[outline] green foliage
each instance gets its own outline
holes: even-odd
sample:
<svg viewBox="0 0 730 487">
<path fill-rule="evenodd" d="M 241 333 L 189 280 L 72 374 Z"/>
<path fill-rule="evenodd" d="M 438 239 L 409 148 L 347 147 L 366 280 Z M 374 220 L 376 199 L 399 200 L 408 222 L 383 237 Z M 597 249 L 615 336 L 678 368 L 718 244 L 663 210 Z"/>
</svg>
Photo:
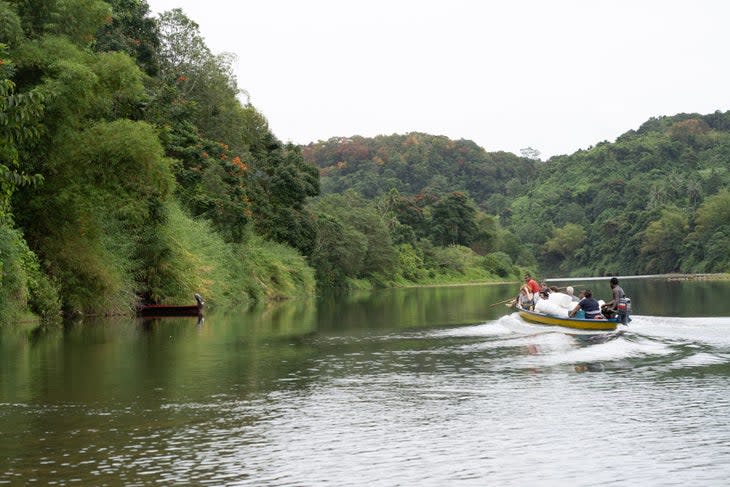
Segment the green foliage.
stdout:
<svg viewBox="0 0 730 487">
<path fill-rule="evenodd" d="M 333 138 L 326 141 L 307 145 L 303 150 L 305 158 L 321 169 L 323 193 L 341 193 L 350 188 L 369 198 L 385 195 L 392 189 L 397 189 L 400 194 L 411 196 L 432 193 L 439 195 L 459 191 L 467 194 L 481 206 L 496 194 L 507 195 L 520 193 L 537 169 L 534 161 L 503 152 L 488 153 L 471 141 L 465 140 L 454 141 L 442 136 L 436 136 L 420 133 L 411 133 L 404 135 L 379 136 L 374 138 L 355 137 L 345 138 Z M 498 208 L 486 207 L 489 212 L 496 213 Z"/>
<path fill-rule="evenodd" d="M 684 243 L 688 230 L 688 219 L 686 214 L 677 209 L 664 209 L 660 218 L 650 223 L 645 230 L 641 247 L 641 254 L 646 260 L 644 272 L 648 273 L 669 272 L 679 271 L 679 264 L 685 252 Z"/>
<path fill-rule="evenodd" d="M 474 255 L 472 251 L 466 247 L 458 245 L 450 245 L 445 247 L 439 246 L 431 246 L 426 248 L 424 259 L 426 264 L 440 273 L 445 274 L 463 274 L 467 268 L 468 262 L 468 258 Z"/>
<path fill-rule="evenodd" d="M 46 33 L 47 27 L 51 24 L 53 16 L 57 17 L 56 12 L 56 0 L 14 0 L 10 3 L 16 10 L 17 15 L 21 20 L 21 24 L 26 35 L 34 38 Z"/>
<path fill-rule="evenodd" d="M 553 230 L 553 236 L 546 241 L 545 248 L 546 251 L 555 253 L 564 258 L 571 255 L 584 244 L 586 237 L 586 233 L 582 226 L 573 223 L 569 223 L 564 226 Z"/>
<path fill-rule="evenodd" d="M 55 287 L 40 271 L 38 260 L 36 256 L 27 246 L 20 232 L 0 223 L 0 320 L 6 323 L 19 318 L 26 308 L 30 308 L 46 321 L 52 321 L 58 317 L 60 312 L 60 303 Z"/>
<path fill-rule="evenodd" d="M 0 44 L 6 44 L 11 46 L 15 46 L 23 40 L 24 36 L 20 19 L 9 3 L 5 1 L 0 1 Z"/>
<path fill-rule="evenodd" d="M 405 243 L 398 245 L 398 267 L 401 275 L 405 280 L 413 282 L 418 282 L 426 278 L 427 272 L 423 257 L 413 245 Z"/>
<path fill-rule="evenodd" d="M 322 198 L 312 205 L 311 210 L 316 216 L 315 224 L 316 238 L 310 261 L 317 271 L 318 282 L 326 286 L 342 286 L 347 282 L 347 278 L 363 278 L 380 273 L 391 273 L 397 259 L 397 254 L 390 237 L 389 229 L 373 205 L 369 205 L 362 199 L 353 194 L 347 196 L 333 195 Z"/>
<path fill-rule="evenodd" d="M 43 114 L 43 96 L 34 91 L 22 94 L 15 93 L 15 84 L 9 79 L 4 78 L 13 71 L 7 68 L 4 72 L 0 70 L 0 223 L 7 223 L 11 218 L 10 201 L 15 191 L 19 187 L 38 183 L 43 179 L 39 176 L 29 176 L 18 171 L 19 165 L 19 155 L 24 145 L 34 142 L 39 136 L 38 124 Z M 0 43 L 0 59 L 4 62 L 5 46 Z"/>
<path fill-rule="evenodd" d="M 195 24 L 178 11 L 162 17 L 161 24 L 147 17 L 148 5 L 142 0 L 57 0 L 45 2 L 18 0 L 0 3 L 0 55 L 0 217 L 9 230 L 15 221 L 26 236 L 8 240 L 6 265 L 15 267 L 17 282 L 8 282 L 9 299 L 0 304 L 0 310 L 30 308 L 40 315 L 50 316 L 62 306 L 67 312 L 100 313 L 128 312 L 140 300 L 154 302 L 188 302 L 193 292 L 203 293 L 211 304 L 232 305 L 313 293 L 315 273 L 293 246 L 311 254 L 316 234 L 304 201 L 319 192 L 318 170 L 305 162 L 298 148 L 280 143 L 269 130 L 265 119 L 254 107 L 241 105 L 229 55 L 213 55 L 206 47 Z M 368 255 L 366 261 L 378 268 L 377 258 Z M 180 197 L 192 218 L 173 199 Z M 263 240 L 258 233 L 291 246 Z"/>
<path fill-rule="evenodd" d="M 228 243 L 204 221 L 192 219 L 176 204 L 171 204 L 165 209 L 169 220 L 162 230 L 162 239 L 168 243 L 169 254 L 165 267 L 159 271 L 167 274 L 166 278 L 159 280 L 159 298 L 171 302 L 189 302 L 194 292 L 202 294 L 208 303 L 214 306 L 227 307 L 252 304 L 260 301 L 288 298 L 311 294 L 315 286 L 314 272 L 307 264 L 303 257 L 288 247 L 263 240 L 259 237 L 252 238 L 245 245 Z"/>
<path fill-rule="evenodd" d="M 475 220 L 476 210 L 463 193 L 456 192 L 446 196 L 433 205 L 431 217 L 431 230 L 433 242 L 441 246 L 454 245 L 469 246 L 477 236 L 478 230 Z"/>
<path fill-rule="evenodd" d="M 477 212 L 474 222 L 476 227 L 476 230 L 471 242 L 471 248 L 480 255 L 484 255 L 495 250 L 498 240 L 498 229 L 496 217 L 481 212 Z"/>
<path fill-rule="evenodd" d="M 153 103 L 151 113 L 154 119 L 168 127 L 165 141 L 168 153 L 182 162 L 177 168 L 178 194 L 194 215 L 208 219 L 231 242 L 243 242 L 248 235 L 255 232 L 269 239 L 289 245 L 309 256 L 313 250 L 315 237 L 313 220 L 304 207 L 306 199 L 319 193 L 319 179 L 317 169 L 304 161 L 300 149 L 290 144 L 284 145 L 273 136 L 264 117 L 251 105 L 242 106 L 236 97 L 239 92 L 232 74 L 232 58 L 228 55 L 214 56 L 207 47 L 195 22 L 186 17 L 180 9 L 162 14 L 160 19 L 161 61 L 161 77 L 166 83 Z"/>
<path fill-rule="evenodd" d="M 506 267 L 506 261 L 502 261 L 504 254 L 490 254 L 484 257 L 480 256 L 467 247 L 455 245 L 445 247 L 433 246 L 421 241 L 424 264 L 428 277 L 419 282 L 438 284 L 449 283 L 479 282 L 501 280 L 510 276 L 514 277 L 516 273 L 514 267 L 510 264 Z M 505 269 L 500 268 L 505 265 Z"/>
<path fill-rule="evenodd" d="M 46 26 L 55 34 L 62 35 L 78 45 L 88 45 L 95 39 L 95 33 L 104 25 L 112 21 L 110 4 L 100 0 L 55 0 L 55 10 L 51 16 L 52 22 Z"/>
<path fill-rule="evenodd" d="M 155 20 L 149 17 L 149 6 L 145 0 L 106 0 L 112 7 L 112 19 L 101 28 L 96 37 L 95 49 L 102 52 L 111 51 L 118 51 L 126 53 L 135 60 L 143 71 L 152 76 L 156 75 L 159 70 L 159 63 L 158 56 L 160 41 Z"/>
<path fill-rule="evenodd" d="M 252 188 L 253 218 L 255 227 L 259 234 L 276 241 L 290 245 L 306 255 L 310 255 L 314 249 L 315 230 L 310 215 L 304 207 L 306 199 L 319 194 L 319 183 L 316 170 L 303 159 L 298 148 L 291 145 L 281 147 L 278 143 L 270 145 L 270 153 L 264 160 L 260 159 L 253 164 L 255 173 Z"/>
<path fill-rule="evenodd" d="M 29 37 L 36 38 L 47 34 L 62 36 L 68 39 L 76 45 L 87 46 L 94 40 L 96 31 L 104 24 L 111 21 L 111 8 L 106 2 L 99 0 L 12 0 L 22 24 L 24 30 Z"/>
<path fill-rule="evenodd" d="M 509 255 L 503 252 L 494 252 L 484 256 L 482 266 L 489 272 L 502 278 L 513 276 L 519 274 L 519 270 L 513 265 L 512 260 Z"/>
<path fill-rule="evenodd" d="M 317 282 L 323 286 L 350 286 L 353 281 L 366 281 L 378 286 L 425 284 L 492 280 L 496 279 L 495 270 L 483 264 L 483 258 L 468 247 L 457 245 L 440 246 L 425 238 L 416 238 L 411 226 L 399 221 L 399 215 L 405 215 L 403 219 L 412 223 L 420 221 L 409 217 L 420 213 L 412 200 L 393 193 L 376 200 L 369 200 L 350 190 L 342 195 L 328 195 L 310 204 L 311 210 L 317 217 L 315 225 L 317 238 L 315 250 L 309 260 L 317 272 Z M 407 234 L 406 229 L 411 229 L 409 241 L 398 240 Z M 465 205 L 460 195 L 457 200 Z M 510 268 L 505 275 L 513 273 Z"/>
<path fill-rule="evenodd" d="M 722 210 L 707 210 L 713 206 L 713 195 L 730 184 L 726 161 L 730 159 L 730 113 L 717 112 L 709 115 L 684 114 L 650 120 L 635 131 L 626 132 L 613 143 L 602 143 L 588 150 L 565 156 L 554 157 L 541 167 L 530 188 L 529 195 L 513 198 L 509 210 L 502 213 L 502 224 L 523 242 L 541 250 L 535 254 L 544 273 L 634 274 L 647 272 L 704 271 L 724 271 L 728 264 L 717 249 L 728 243 L 723 225 L 709 222 L 723 221 Z M 714 216 L 705 217 L 707 211 Z"/>
<path fill-rule="evenodd" d="M 145 93 L 141 73 L 136 67 L 134 62 L 128 55 L 120 53 L 103 53 L 96 57 L 96 61 L 92 68 L 97 77 L 97 97 L 96 104 L 98 112 L 107 119 L 133 118 L 137 116 L 138 106 L 145 97 Z"/>
<path fill-rule="evenodd" d="M 695 235 L 701 240 L 706 238 L 717 232 L 722 230 L 730 225 L 730 190 L 726 189 L 718 193 L 707 198 L 697 211 Z"/>
<path fill-rule="evenodd" d="M 701 270 L 707 272 L 728 272 L 730 268 L 730 254 L 728 250 L 730 242 L 730 191 L 724 190 L 707 198 L 697 211 L 695 230 L 687 239 L 694 244 L 695 256 L 700 264 L 695 263 L 695 267 L 700 266 Z"/>
<path fill-rule="evenodd" d="M 170 161 L 165 159 L 154 129 L 144 122 L 119 121 L 100 122 L 83 131 L 68 133 L 47 156 L 45 184 L 25 195 L 16 205 L 22 210 L 19 220 L 26 229 L 29 240 L 48 264 L 46 270 L 59 281 L 66 309 L 94 313 L 129 309 L 134 302 L 135 276 L 151 285 L 148 274 L 139 271 L 139 266 L 152 270 L 161 263 L 154 240 L 156 228 L 165 221 L 156 209 L 171 192 L 173 180 L 169 167 Z"/>
</svg>

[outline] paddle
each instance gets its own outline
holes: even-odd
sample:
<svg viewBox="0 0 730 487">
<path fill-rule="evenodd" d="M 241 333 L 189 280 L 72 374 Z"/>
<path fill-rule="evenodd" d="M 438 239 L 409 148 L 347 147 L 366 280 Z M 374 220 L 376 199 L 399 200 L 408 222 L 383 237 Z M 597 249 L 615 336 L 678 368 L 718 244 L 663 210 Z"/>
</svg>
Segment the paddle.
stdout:
<svg viewBox="0 0 730 487">
<path fill-rule="evenodd" d="M 496 306 L 500 304 L 504 304 L 514 300 L 517 298 L 508 298 L 508 299 L 495 303 L 494 303 L 487 307 L 490 308 Z"/>
</svg>

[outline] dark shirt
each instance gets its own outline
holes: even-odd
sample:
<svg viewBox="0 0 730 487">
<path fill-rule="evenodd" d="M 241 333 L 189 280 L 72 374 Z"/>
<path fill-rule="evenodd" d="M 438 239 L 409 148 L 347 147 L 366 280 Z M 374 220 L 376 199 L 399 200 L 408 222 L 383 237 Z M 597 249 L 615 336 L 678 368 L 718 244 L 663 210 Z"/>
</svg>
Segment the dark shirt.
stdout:
<svg viewBox="0 0 730 487">
<path fill-rule="evenodd" d="M 584 298 L 577 304 L 585 313 L 587 319 L 593 319 L 597 316 L 601 314 L 599 302 L 593 298 Z"/>
</svg>

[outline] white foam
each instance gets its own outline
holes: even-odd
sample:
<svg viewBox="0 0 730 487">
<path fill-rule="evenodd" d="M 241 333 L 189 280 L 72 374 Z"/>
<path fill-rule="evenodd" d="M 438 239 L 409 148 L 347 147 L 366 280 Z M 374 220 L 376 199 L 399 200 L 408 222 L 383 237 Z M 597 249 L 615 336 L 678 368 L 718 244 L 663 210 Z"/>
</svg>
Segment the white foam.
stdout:
<svg viewBox="0 0 730 487">
<path fill-rule="evenodd" d="M 628 331 L 643 336 L 652 337 L 664 340 L 680 340 L 686 342 L 701 343 L 724 346 L 730 346 L 730 317 L 693 317 L 689 318 L 642 316 L 633 316 Z"/>
<path fill-rule="evenodd" d="M 670 366 L 671 369 L 678 369 L 694 367 L 700 367 L 710 365 L 722 364 L 730 362 L 730 357 L 728 356 L 718 355 L 704 352 L 702 353 L 698 353 L 677 361 Z"/>
</svg>

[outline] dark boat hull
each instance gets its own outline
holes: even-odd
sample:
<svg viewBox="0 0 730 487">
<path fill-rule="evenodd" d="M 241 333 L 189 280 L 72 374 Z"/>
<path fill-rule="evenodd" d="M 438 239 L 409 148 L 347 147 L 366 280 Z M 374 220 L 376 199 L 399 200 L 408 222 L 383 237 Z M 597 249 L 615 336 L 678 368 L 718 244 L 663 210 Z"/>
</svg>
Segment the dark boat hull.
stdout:
<svg viewBox="0 0 730 487">
<path fill-rule="evenodd" d="M 147 317 L 183 316 L 202 316 L 203 308 L 205 304 L 201 295 L 196 293 L 194 296 L 196 303 L 195 305 L 164 305 L 160 304 L 140 306 L 137 311 L 138 316 Z"/>
<path fill-rule="evenodd" d="M 182 306 L 158 305 L 149 305 L 141 307 L 138 311 L 138 315 L 144 317 L 178 316 L 198 316 L 202 315 L 202 308 L 196 305 Z"/>
</svg>

